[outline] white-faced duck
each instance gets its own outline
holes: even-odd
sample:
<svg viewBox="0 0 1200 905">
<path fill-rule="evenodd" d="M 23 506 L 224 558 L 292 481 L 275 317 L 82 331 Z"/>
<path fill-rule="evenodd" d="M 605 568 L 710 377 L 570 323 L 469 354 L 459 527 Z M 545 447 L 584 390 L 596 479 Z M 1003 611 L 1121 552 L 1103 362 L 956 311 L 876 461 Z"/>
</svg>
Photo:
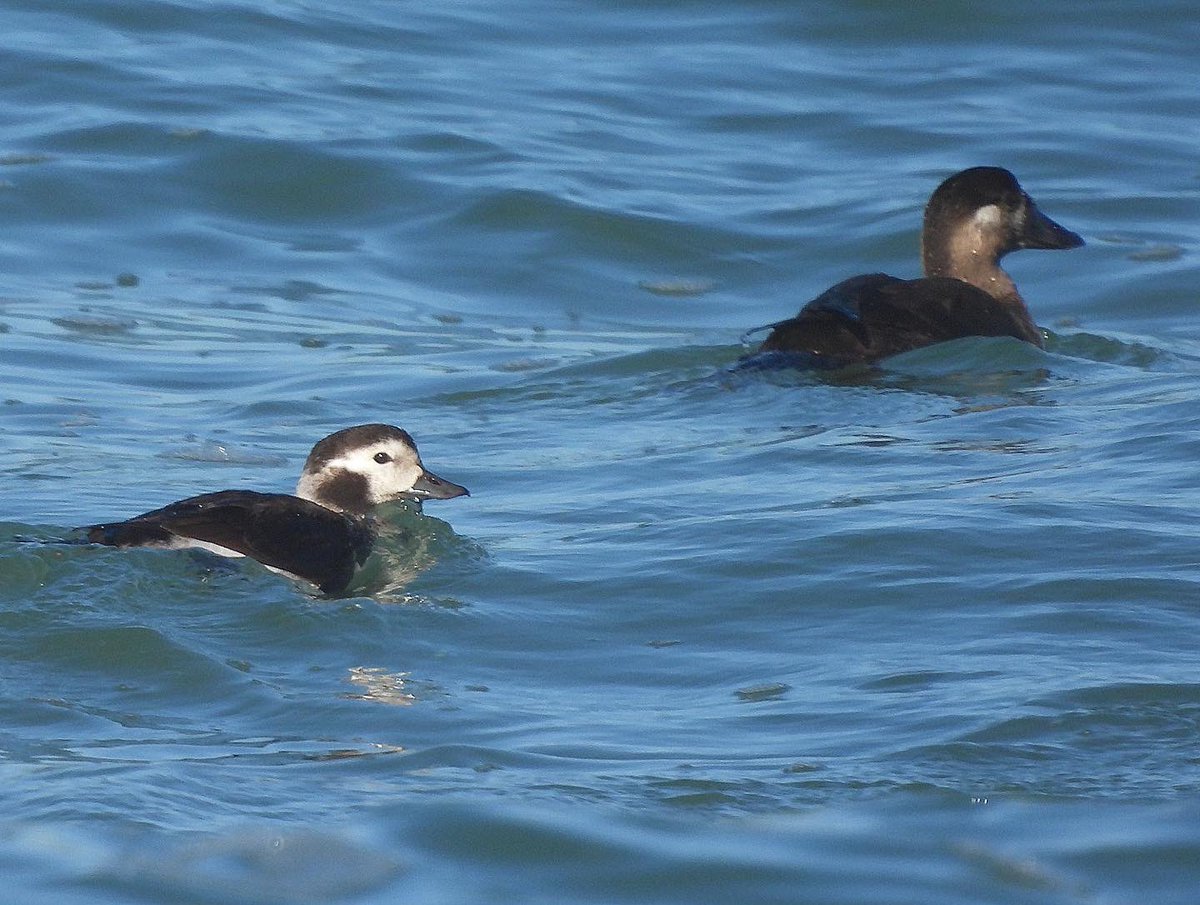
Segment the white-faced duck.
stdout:
<svg viewBox="0 0 1200 905">
<path fill-rule="evenodd" d="M 394 500 L 448 499 L 469 494 L 466 488 L 438 477 L 424 468 L 412 437 L 405 431 L 387 424 L 368 424 L 343 429 L 318 441 L 307 458 L 294 495 L 243 490 L 225 490 L 188 498 L 124 521 L 94 525 L 84 529 L 88 542 L 120 547 L 202 548 L 226 556 L 247 556 L 279 572 L 311 582 L 326 594 L 343 591 L 370 553 L 375 537 L 370 515 L 375 506 Z"/>
</svg>

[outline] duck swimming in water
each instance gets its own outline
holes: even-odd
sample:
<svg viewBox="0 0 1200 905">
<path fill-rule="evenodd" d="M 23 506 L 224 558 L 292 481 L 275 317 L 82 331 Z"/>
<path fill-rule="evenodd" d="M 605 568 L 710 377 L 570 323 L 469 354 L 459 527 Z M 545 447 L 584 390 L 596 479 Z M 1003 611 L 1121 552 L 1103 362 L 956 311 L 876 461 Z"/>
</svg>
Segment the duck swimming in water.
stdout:
<svg viewBox="0 0 1200 905">
<path fill-rule="evenodd" d="M 913 349 L 968 336 L 1010 336 L 1041 347 L 1044 341 L 1012 279 L 998 265 L 1004 254 L 1021 249 L 1069 249 L 1084 245 L 1083 238 L 1045 216 L 1008 170 L 996 167 L 973 167 L 950 176 L 933 193 L 925 209 L 922 237 L 923 278 L 904 280 L 880 272 L 857 276 L 841 281 L 805 305 L 795 317 L 759 328 L 772 330 L 756 354 L 743 361 L 748 366 L 779 357 L 778 364 L 808 368 L 836 368 L 857 363 L 869 363 Z"/>
<path fill-rule="evenodd" d="M 243 490 L 224 490 L 188 498 L 124 521 L 100 524 L 81 529 L 91 543 L 122 547 L 200 548 L 226 556 L 248 556 L 276 571 L 311 582 L 327 595 L 344 590 L 370 553 L 376 536 L 369 515 L 376 505 L 395 500 L 448 499 L 469 494 L 466 488 L 440 478 L 424 468 L 412 437 L 405 431 L 387 424 L 369 424 L 343 429 L 317 442 L 307 458 L 294 495 Z"/>
</svg>

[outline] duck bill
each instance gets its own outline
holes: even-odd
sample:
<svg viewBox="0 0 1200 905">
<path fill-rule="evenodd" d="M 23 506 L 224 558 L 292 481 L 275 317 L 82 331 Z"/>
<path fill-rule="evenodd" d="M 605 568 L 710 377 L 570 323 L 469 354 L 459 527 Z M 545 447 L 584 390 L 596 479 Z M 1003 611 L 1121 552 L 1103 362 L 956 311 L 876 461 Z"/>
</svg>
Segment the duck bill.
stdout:
<svg viewBox="0 0 1200 905">
<path fill-rule="evenodd" d="M 431 499 L 449 499 L 461 496 L 469 496 L 469 491 L 464 487 L 439 477 L 426 470 L 418 478 L 414 484 L 411 492 L 413 496 L 420 500 Z"/>
<path fill-rule="evenodd" d="M 1076 233 L 1062 226 L 1042 213 L 1030 199 L 1027 206 L 1025 227 L 1019 238 L 1019 247 L 1025 249 L 1071 249 L 1084 245 L 1084 239 Z"/>
</svg>

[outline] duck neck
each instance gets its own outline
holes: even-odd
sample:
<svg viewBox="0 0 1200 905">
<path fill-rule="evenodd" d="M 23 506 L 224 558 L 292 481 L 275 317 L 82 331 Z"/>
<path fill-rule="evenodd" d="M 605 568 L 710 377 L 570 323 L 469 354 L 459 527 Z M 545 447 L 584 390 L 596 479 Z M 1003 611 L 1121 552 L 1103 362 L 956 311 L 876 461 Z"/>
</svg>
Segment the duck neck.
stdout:
<svg viewBox="0 0 1200 905">
<path fill-rule="evenodd" d="M 1000 301 L 1024 307 L 1024 303 L 1012 279 L 996 262 L 981 254 L 976 249 L 964 249 L 957 253 L 953 250 L 925 248 L 923 252 L 924 275 L 928 277 L 949 277 L 965 281 L 981 289 Z"/>
<path fill-rule="evenodd" d="M 1011 277 L 999 266 L 998 261 L 980 251 L 979 245 L 967 242 L 947 247 L 943 245 L 924 245 L 922 251 L 924 273 L 926 277 L 949 277 L 969 283 L 989 294 L 1003 306 L 1018 324 L 1023 339 L 1036 345 L 1042 345 L 1041 335 Z"/>
<path fill-rule="evenodd" d="M 367 481 L 362 475 L 340 469 L 323 472 L 318 475 L 304 474 L 298 482 L 296 496 L 356 519 L 363 519 L 368 515 L 372 507 L 368 492 Z"/>
</svg>

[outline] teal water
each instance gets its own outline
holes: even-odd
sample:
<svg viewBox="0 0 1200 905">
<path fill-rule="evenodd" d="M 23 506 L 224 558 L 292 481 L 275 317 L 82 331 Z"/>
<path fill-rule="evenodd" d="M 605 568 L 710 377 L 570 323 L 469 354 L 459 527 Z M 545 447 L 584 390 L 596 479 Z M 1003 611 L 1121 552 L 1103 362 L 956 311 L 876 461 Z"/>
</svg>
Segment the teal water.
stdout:
<svg viewBox="0 0 1200 905">
<path fill-rule="evenodd" d="M 1198 281 L 1200 21 L 1187 3 L 960 3 L 393 3 L 10 0 L 0 12 L 0 470 L 0 858 L 9 902 L 1022 903 L 1193 903 L 1200 884 L 1200 610 L 1197 606 Z M 970 340 L 908 354 L 875 371 L 834 375 L 734 371 L 744 330 L 785 317 L 836 279 L 867 270 L 916 275 L 921 205 L 942 177 L 976 163 L 1009 166 L 1048 214 L 1089 241 L 1076 252 L 1015 254 L 1006 262 L 1049 337 L 1045 351 L 1002 340 Z M 429 468 L 471 488 L 472 497 L 387 515 L 395 528 L 353 593 L 328 601 L 259 567 L 173 553 L 58 544 L 70 528 L 226 486 L 289 490 L 313 441 L 366 420 L 396 422 L 414 434 Z"/>
</svg>

